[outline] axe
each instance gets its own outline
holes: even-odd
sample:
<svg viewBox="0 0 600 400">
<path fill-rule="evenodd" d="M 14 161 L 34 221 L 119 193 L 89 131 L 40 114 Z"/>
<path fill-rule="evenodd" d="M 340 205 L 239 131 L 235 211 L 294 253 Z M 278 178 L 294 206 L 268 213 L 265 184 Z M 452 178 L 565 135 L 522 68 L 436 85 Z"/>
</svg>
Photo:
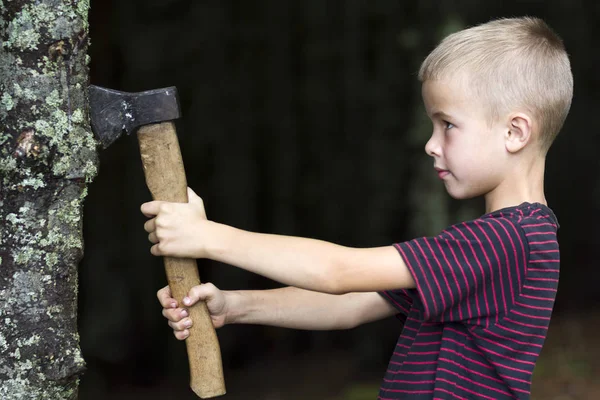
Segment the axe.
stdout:
<svg viewBox="0 0 600 400">
<path fill-rule="evenodd" d="M 146 182 L 154 200 L 188 203 L 186 176 L 174 123 L 171 121 L 181 117 L 176 88 L 171 87 L 135 93 L 122 92 L 91 85 L 88 89 L 92 130 L 104 148 L 108 147 L 125 131 L 129 134 L 136 130 Z M 220 349 L 216 333 L 205 303 L 200 302 L 187 310 L 194 323 L 186 342 L 190 371 L 190 387 L 200 398 L 210 398 L 225 394 L 225 388 Z M 195 259 L 187 259 L 164 257 L 164 262 L 168 283 L 174 298 L 181 304 L 183 298 L 193 286 L 201 284 Z"/>
</svg>

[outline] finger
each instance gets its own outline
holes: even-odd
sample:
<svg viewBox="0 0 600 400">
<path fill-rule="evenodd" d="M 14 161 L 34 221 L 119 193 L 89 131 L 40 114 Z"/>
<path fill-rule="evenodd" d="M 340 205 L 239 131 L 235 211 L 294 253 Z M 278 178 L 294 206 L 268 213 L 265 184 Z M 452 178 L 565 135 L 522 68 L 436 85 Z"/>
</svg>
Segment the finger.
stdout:
<svg viewBox="0 0 600 400">
<path fill-rule="evenodd" d="M 158 244 L 153 245 L 150 250 L 151 254 L 155 256 L 162 256 L 163 254 L 159 247 L 160 245 L 160 243 L 156 243 Z"/>
<path fill-rule="evenodd" d="M 193 325 L 191 319 L 189 318 L 185 318 L 179 321 L 168 321 L 168 325 L 174 330 L 177 331 L 181 331 L 185 330 L 189 328 Z"/>
<path fill-rule="evenodd" d="M 202 284 L 192 287 L 189 292 L 187 296 L 183 298 L 183 302 L 185 306 L 191 306 L 199 301 L 203 300 L 205 301 L 212 296 L 211 291 L 215 288 L 214 285 L 206 283 L 208 284 Z"/>
<path fill-rule="evenodd" d="M 177 302 L 172 296 L 171 291 L 169 286 L 166 286 L 161 289 L 157 291 L 157 297 L 160 303 L 163 307 L 164 308 L 177 308 Z"/>
<path fill-rule="evenodd" d="M 155 244 L 159 242 L 158 238 L 155 232 L 153 232 L 148 235 L 148 239 L 151 243 Z"/>
<path fill-rule="evenodd" d="M 188 191 L 188 203 L 192 204 L 196 204 L 200 206 L 202 211 L 202 216 L 207 219 L 204 203 L 202 198 L 195 193 L 192 189 L 188 187 L 187 189 Z"/>
<path fill-rule="evenodd" d="M 145 216 L 150 218 L 155 216 L 159 213 L 161 205 L 164 202 L 158 201 L 151 201 L 153 202 L 149 202 L 142 204 L 141 209 L 141 211 Z"/>
<path fill-rule="evenodd" d="M 162 313 L 163 317 L 165 317 L 168 321 L 177 322 L 181 321 L 184 317 L 185 318 L 189 316 L 187 309 L 177 308 L 173 309 L 163 308 Z"/>
<path fill-rule="evenodd" d="M 195 193 L 189 186 L 187 189 L 188 198 L 188 202 L 191 203 L 199 203 L 199 202 L 203 203 L 203 202 L 202 198 Z"/>
<path fill-rule="evenodd" d="M 154 232 L 156 229 L 156 218 L 153 218 L 145 222 L 144 226 L 144 230 L 149 233 Z"/>
<path fill-rule="evenodd" d="M 187 330 L 181 331 L 174 331 L 174 333 L 175 337 L 179 340 L 183 340 L 187 339 L 188 336 L 189 338 L 189 330 L 185 329 Z"/>
</svg>

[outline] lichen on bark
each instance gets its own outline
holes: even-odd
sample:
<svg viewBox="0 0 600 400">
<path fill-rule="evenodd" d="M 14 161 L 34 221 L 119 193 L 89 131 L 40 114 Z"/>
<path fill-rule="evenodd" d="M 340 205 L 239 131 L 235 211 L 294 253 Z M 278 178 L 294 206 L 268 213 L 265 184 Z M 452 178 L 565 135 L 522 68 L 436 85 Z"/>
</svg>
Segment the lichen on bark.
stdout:
<svg viewBox="0 0 600 400">
<path fill-rule="evenodd" d="M 82 224 L 81 215 L 87 185 L 95 176 L 98 163 L 95 141 L 91 133 L 87 111 L 88 59 L 88 21 L 89 0 L 0 0 L 0 399 L 73 399 L 77 397 L 78 379 L 85 365 L 81 355 L 77 330 L 77 266 L 83 255 Z"/>
</svg>

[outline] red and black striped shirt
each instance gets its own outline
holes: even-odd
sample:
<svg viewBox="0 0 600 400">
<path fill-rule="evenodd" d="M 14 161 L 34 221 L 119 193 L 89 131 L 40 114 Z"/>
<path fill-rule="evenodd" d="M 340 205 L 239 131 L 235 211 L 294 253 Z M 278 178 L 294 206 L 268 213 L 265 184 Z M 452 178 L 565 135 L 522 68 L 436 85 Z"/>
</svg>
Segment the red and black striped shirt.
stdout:
<svg viewBox="0 0 600 400">
<path fill-rule="evenodd" d="M 532 373 L 546 336 L 558 285 L 559 269 L 558 223 L 552 211 L 541 203 L 524 203 L 519 206 L 495 211 L 475 220 L 453 225 L 437 236 L 420 238 L 395 245 L 414 278 L 416 289 L 381 292 L 398 310 L 404 325 L 380 389 L 379 399 L 529 399 Z"/>
</svg>

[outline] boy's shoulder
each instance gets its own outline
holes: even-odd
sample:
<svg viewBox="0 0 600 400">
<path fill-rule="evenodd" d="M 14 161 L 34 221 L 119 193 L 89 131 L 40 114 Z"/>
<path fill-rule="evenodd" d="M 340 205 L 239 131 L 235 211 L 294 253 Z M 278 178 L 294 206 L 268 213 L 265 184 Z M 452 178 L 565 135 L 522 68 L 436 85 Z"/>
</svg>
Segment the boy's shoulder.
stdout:
<svg viewBox="0 0 600 400">
<path fill-rule="evenodd" d="M 559 227 L 558 220 L 552 209 L 546 205 L 539 203 L 534 203 L 524 202 L 519 205 L 508 207 L 485 214 L 480 217 L 479 220 L 498 219 L 507 220 L 522 227 L 528 227 L 532 224 L 549 224 L 555 226 L 556 230 Z"/>
<path fill-rule="evenodd" d="M 473 220 L 460 222 L 449 227 L 442 231 L 438 238 L 447 241 L 466 240 L 467 242 L 474 241 L 481 245 L 485 244 L 492 247 L 504 248 L 503 244 L 508 243 L 512 245 L 519 243 L 526 251 L 531 250 L 531 244 L 540 244 L 538 239 L 542 237 L 549 240 L 545 235 L 551 235 L 553 242 L 557 240 L 556 236 L 559 226 L 557 218 L 553 211 L 545 204 L 524 202 L 519 205 L 503 208 L 483 215 Z"/>
</svg>

